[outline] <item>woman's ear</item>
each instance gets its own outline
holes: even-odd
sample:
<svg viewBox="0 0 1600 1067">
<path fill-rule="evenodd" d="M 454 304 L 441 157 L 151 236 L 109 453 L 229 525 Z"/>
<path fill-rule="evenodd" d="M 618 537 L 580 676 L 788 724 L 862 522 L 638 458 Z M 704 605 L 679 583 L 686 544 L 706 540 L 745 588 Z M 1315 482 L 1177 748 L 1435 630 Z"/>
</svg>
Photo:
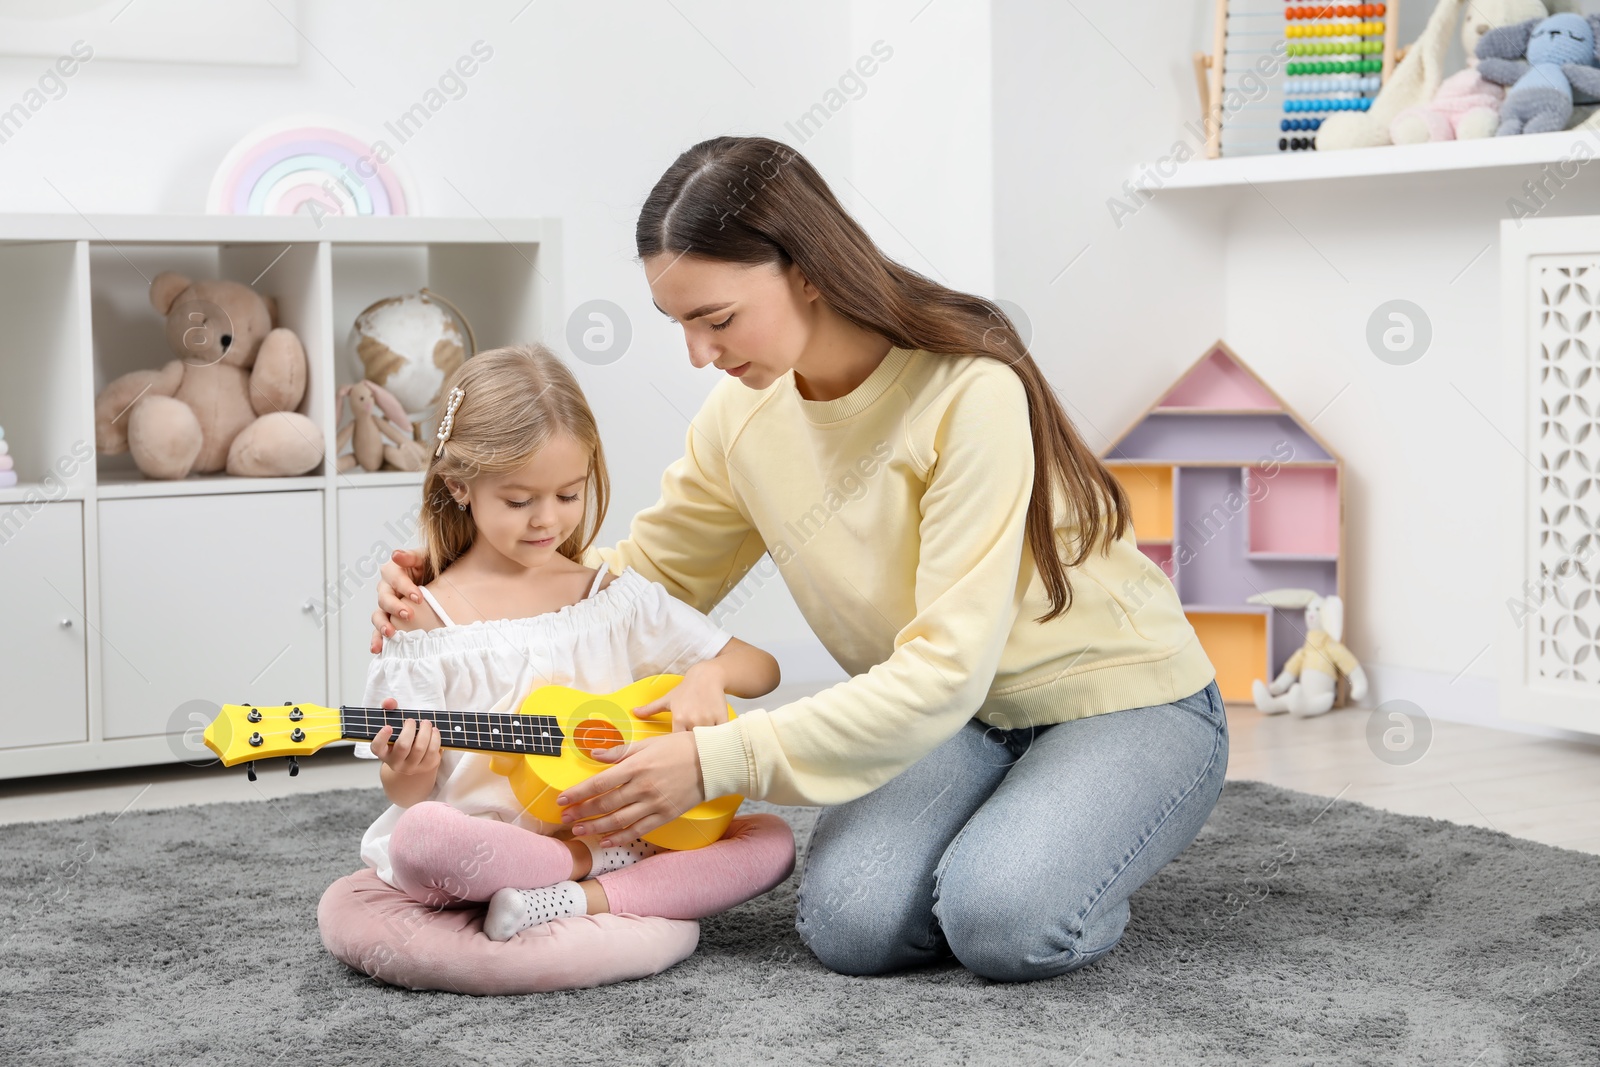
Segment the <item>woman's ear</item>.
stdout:
<svg viewBox="0 0 1600 1067">
<path fill-rule="evenodd" d="M 802 271 L 798 264 L 790 263 L 785 269 L 788 274 L 791 286 L 798 292 L 802 300 L 809 302 L 820 298 L 822 294 L 819 290 Z"/>
</svg>

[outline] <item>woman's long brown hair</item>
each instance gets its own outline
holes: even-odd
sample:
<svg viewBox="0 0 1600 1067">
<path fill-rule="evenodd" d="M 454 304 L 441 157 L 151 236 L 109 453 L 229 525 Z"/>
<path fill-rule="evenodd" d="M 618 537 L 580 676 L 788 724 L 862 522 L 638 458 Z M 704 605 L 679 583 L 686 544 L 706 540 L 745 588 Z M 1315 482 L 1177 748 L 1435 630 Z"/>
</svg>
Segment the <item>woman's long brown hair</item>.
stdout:
<svg viewBox="0 0 1600 1067">
<path fill-rule="evenodd" d="M 940 354 L 985 356 L 1008 364 L 1021 380 L 1026 393 L 1035 460 L 1034 481 L 1026 519 L 1028 542 L 1049 596 L 1050 610 L 1036 621 L 1045 622 L 1064 612 L 1073 602 L 1067 568 L 1081 564 L 1097 545 L 1108 554 L 1111 540 L 1121 540 L 1131 519 L 1127 493 L 1106 466 L 1085 445 L 1010 319 L 993 301 L 945 287 L 888 258 L 838 202 L 823 179 L 798 151 L 780 142 L 761 137 L 721 137 L 699 143 L 680 155 L 655 185 L 641 209 L 636 228 L 636 249 L 641 260 L 663 253 L 692 255 L 742 265 L 795 264 L 835 312 L 858 326 L 882 335 L 897 347 Z M 1057 543 L 1053 498 L 1057 484 L 1064 487 L 1078 535 L 1065 561 Z"/>
</svg>

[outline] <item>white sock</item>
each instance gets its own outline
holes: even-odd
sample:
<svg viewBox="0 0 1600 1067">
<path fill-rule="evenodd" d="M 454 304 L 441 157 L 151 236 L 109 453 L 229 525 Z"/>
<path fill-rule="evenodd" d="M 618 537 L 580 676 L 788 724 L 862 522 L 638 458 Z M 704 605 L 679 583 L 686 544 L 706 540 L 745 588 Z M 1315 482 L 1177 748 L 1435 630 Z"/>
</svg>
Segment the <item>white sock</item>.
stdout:
<svg viewBox="0 0 1600 1067">
<path fill-rule="evenodd" d="M 566 880 L 547 887 L 525 890 L 507 887 L 497 891 L 491 898 L 484 922 L 484 932 L 491 940 L 506 941 L 522 931 L 564 916 L 587 914 L 587 897 L 577 881 Z"/>
<path fill-rule="evenodd" d="M 637 838 L 609 847 L 600 847 L 590 834 L 579 838 L 590 849 L 592 866 L 587 877 L 592 877 L 630 865 L 644 858 L 666 851 L 661 847 Z"/>
</svg>

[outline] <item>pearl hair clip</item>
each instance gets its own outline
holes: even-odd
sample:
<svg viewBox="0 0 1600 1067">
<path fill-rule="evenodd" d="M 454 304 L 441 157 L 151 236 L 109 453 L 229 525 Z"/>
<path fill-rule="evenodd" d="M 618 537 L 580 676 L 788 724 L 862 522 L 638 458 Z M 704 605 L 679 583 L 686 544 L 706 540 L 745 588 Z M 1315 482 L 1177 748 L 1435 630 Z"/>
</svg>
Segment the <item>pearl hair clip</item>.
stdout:
<svg viewBox="0 0 1600 1067">
<path fill-rule="evenodd" d="M 459 405 L 464 397 L 464 391 L 459 387 L 454 387 L 451 392 L 448 399 L 447 409 L 438 429 L 437 436 L 439 443 L 435 453 L 435 457 L 442 455 L 444 445 L 452 432 L 454 416 Z"/>
</svg>

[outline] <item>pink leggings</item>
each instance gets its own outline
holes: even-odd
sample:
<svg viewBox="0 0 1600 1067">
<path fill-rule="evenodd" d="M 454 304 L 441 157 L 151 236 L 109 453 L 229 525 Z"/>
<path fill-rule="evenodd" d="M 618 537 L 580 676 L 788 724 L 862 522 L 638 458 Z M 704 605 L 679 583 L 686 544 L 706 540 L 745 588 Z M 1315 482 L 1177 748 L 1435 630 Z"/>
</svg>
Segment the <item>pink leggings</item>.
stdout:
<svg viewBox="0 0 1600 1067">
<path fill-rule="evenodd" d="M 463 907 L 488 900 L 500 888 L 533 889 L 571 878 L 573 858 L 565 840 L 542 835 L 513 824 L 469 816 L 444 802 L 421 802 L 406 810 L 395 826 L 388 846 L 395 886 L 420 903 L 437 908 Z M 771 814 L 736 815 L 722 838 L 699 849 L 658 853 L 623 868 L 596 876 L 612 913 L 693 920 L 719 913 L 771 890 L 794 870 L 795 848 L 792 830 L 781 817 Z"/>
</svg>

